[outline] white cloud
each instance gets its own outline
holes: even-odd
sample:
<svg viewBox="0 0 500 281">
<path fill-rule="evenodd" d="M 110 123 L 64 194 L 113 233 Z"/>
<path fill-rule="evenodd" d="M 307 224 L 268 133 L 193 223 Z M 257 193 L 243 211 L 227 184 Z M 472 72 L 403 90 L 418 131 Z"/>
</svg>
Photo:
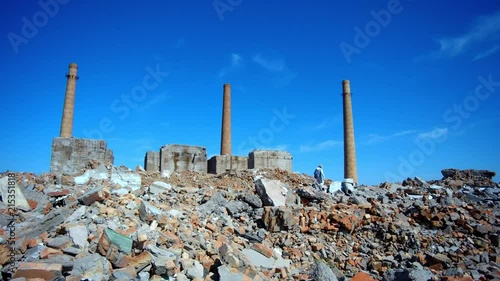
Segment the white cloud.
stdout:
<svg viewBox="0 0 500 281">
<path fill-rule="evenodd" d="M 398 132 L 390 135 L 386 135 L 370 134 L 368 137 L 368 141 L 367 139 L 366 144 L 371 144 L 378 143 L 389 140 L 393 138 L 407 135 L 412 134 L 417 132 L 414 130 L 407 130 L 405 131 Z"/>
<path fill-rule="evenodd" d="M 302 152 L 306 152 L 321 151 L 329 149 L 337 146 L 342 144 L 344 142 L 333 140 L 329 140 L 315 144 L 309 145 L 301 145 L 299 149 L 301 153 Z"/>
<path fill-rule="evenodd" d="M 498 45 L 495 45 L 495 46 L 491 48 L 486 51 L 483 52 L 476 55 L 473 60 L 477 60 L 488 57 L 489 56 L 495 54 L 498 50 L 499 52 L 500 48 Z"/>
<path fill-rule="evenodd" d="M 418 138 L 422 139 L 423 138 L 429 138 L 436 139 L 447 135 L 448 133 L 448 128 L 434 128 L 434 129 L 428 132 L 420 133 L 418 136 Z"/>
<path fill-rule="evenodd" d="M 296 78 L 297 74 L 291 71 L 286 65 L 285 61 L 280 58 L 275 58 L 265 57 L 259 53 L 252 58 L 253 62 L 257 64 L 263 68 L 267 71 L 273 74 L 273 81 L 276 87 L 280 87 L 288 85 L 292 81 Z"/>
<path fill-rule="evenodd" d="M 231 55 L 232 60 L 232 64 L 233 66 L 237 66 L 241 64 L 242 58 L 239 54 L 233 53 Z"/>
<path fill-rule="evenodd" d="M 223 68 L 219 73 L 219 77 L 223 77 L 232 72 L 233 72 L 239 68 L 243 67 L 243 57 L 240 55 L 236 53 L 231 53 L 230 55 L 231 61 L 231 65 Z"/>
<path fill-rule="evenodd" d="M 464 53 L 469 49 L 480 44 L 491 44 L 491 41 L 498 40 L 500 37 L 500 11 L 493 14 L 478 17 L 472 27 L 466 32 L 460 35 L 453 37 L 442 37 L 435 40 L 439 44 L 440 48 L 426 57 L 434 59 L 455 57 L 456 56 Z M 490 47 L 489 51 L 483 51 L 474 57 L 478 58 L 476 59 L 485 57 L 486 55 L 490 55 L 496 52 Z"/>
<path fill-rule="evenodd" d="M 253 57 L 253 61 L 269 71 L 275 72 L 279 72 L 285 70 L 285 64 L 283 60 L 279 59 L 271 59 L 265 58 L 260 54 L 258 54 Z"/>
</svg>

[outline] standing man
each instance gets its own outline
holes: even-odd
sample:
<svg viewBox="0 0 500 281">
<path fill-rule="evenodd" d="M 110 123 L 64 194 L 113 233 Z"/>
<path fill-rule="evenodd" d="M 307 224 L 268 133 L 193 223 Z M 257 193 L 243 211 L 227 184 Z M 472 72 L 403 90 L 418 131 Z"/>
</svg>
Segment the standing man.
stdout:
<svg viewBox="0 0 500 281">
<path fill-rule="evenodd" d="M 324 183 L 325 176 L 322 167 L 322 165 L 318 165 L 314 172 L 314 177 L 319 185 L 323 185 Z"/>
</svg>

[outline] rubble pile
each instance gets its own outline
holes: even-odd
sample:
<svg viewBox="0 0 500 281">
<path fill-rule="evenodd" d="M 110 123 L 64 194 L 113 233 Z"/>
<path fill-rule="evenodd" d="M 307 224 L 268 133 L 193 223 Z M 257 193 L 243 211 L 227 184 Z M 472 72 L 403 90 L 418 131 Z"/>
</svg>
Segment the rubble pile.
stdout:
<svg viewBox="0 0 500 281">
<path fill-rule="evenodd" d="M 122 167 L 92 163 L 80 176 L 22 173 L 0 174 L 0 189 L 2 197 L 0 204 L 0 261 L 3 279 L 28 280 L 177 280 L 182 281 L 297 280 L 388 280 L 500 280 L 500 216 L 499 209 L 500 187 L 492 181 L 493 172 L 472 170 L 443 170 L 443 180 L 427 182 L 417 177 L 399 184 L 386 182 L 377 186 L 359 186 L 346 195 L 340 190 L 328 194 L 315 188 L 314 179 L 307 175 L 277 170 L 253 170 L 215 175 L 191 172 L 171 173 L 149 173 L 138 167 L 135 171 Z M 15 203 L 9 201 L 9 194 L 15 194 Z"/>
</svg>

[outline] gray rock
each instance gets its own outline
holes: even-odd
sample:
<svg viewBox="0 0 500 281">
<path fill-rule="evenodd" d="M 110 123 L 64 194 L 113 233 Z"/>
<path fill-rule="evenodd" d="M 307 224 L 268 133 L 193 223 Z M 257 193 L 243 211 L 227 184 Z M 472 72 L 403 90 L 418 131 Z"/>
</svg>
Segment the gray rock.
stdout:
<svg viewBox="0 0 500 281">
<path fill-rule="evenodd" d="M 217 215 L 219 216 L 223 214 L 224 214 L 225 208 L 225 207 L 228 202 L 220 192 L 216 192 L 208 201 L 201 205 L 197 207 L 197 210 L 207 215 L 212 213 Z"/>
<path fill-rule="evenodd" d="M 43 217 L 43 221 L 34 222 L 28 222 L 28 225 L 19 230 L 19 237 L 25 236 L 27 238 L 31 239 L 39 237 L 42 233 L 46 232 L 50 233 L 54 229 L 61 224 L 70 216 L 72 211 L 66 207 L 54 209 L 47 214 L 47 215 Z"/>
<path fill-rule="evenodd" d="M 251 208 L 247 203 L 240 201 L 231 201 L 226 204 L 226 208 L 227 208 L 229 214 L 234 216 L 241 213 L 246 212 L 251 210 Z"/>
<path fill-rule="evenodd" d="M 247 259 L 251 261 L 253 265 L 257 267 L 261 267 L 269 269 L 276 268 L 281 268 L 285 267 L 286 268 L 290 267 L 291 261 L 287 259 L 283 259 L 280 255 L 278 259 L 272 258 L 274 257 L 269 258 L 256 251 L 255 250 L 246 248 L 242 250 L 242 254 L 246 256 Z"/>
<path fill-rule="evenodd" d="M 224 265 L 222 265 L 217 268 L 219 276 L 220 276 L 219 281 L 243 281 L 243 274 L 239 272 L 235 272 L 231 271 L 231 269 Z"/>
<path fill-rule="evenodd" d="M 320 261 L 318 261 L 313 265 L 312 270 L 310 276 L 314 281 L 338 281 L 337 277 L 329 266 L 324 263 Z"/>
<path fill-rule="evenodd" d="M 204 276 L 204 267 L 199 262 L 195 260 L 193 266 L 187 269 L 186 274 L 186 275 L 192 279 L 197 278 L 203 278 Z"/>
<path fill-rule="evenodd" d="M 53 264 L 61 264 L 64 272 L 68 272 L 72 270 L 74 266 L 74 257 L 68 255 L 62 254 L 64 255 L 56 255 L 46 259 L 43 259 L 37 260 L 37 262 Z"/>
<path fill-rule="evenodd" d="M 443 276 L 455 276 L 460 277 L 464 275 L 464 271 L 460 268 L 448 268 L 450 269 L 446 269 L 443 273 Z"/>
<path fill-rule="evenodd" d="M 93 281 L 102 281 L 109 280 L 111 273 L 111 269 L 112 267 L 110 262 L 104 257 L 98 254 L 92 254 L 87 256 L 75 259 L 73 269 L 70 275 L 76 276 L 80 276 L 86 273 L 90 273 Z"/>
<path fill-rule="evenodd" d="M 409 274 L 409 280 L 412 281 L 429 281 L 433 280 L 434 275 L 429 269 L 425 269 L 421 268 L 422 269 L 412 269 Z"/>
<path fill-rule="evenodd" d="M 408 269 L 389 269 L 384 273 L 383 278 L 384 281 L 406 281 L 410 280 L 410 273 Z"/>
<path fill-rule="evenodd" d="M 242 201 L 243 201 L 247 203 L 254 208 L 261 208 L 262 206 L 262 202 L 258 195 L 252 194 L 247 194 L 249 193 L 242 195 Z"/>
<path fill-rule="evenodd" d="M 158 208 L 143 200 L 141 200 L 141 204 L 139 208 L 139 215 L 141 220 L 145 222 L 148 222 L 150 217 L 154 217 L 153 218 L 162 214 L 162 211 Z"/>
</svg>

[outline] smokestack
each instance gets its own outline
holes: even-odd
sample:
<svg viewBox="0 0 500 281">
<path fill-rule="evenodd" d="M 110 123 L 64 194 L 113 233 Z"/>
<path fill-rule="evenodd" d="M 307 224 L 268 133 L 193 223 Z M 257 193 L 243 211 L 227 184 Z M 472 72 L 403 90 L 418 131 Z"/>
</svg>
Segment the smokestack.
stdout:
<svg viewBox="0 0 500 281">
<path fill-rule="evenodd" d="M 232 155 L 231 148 L 231 88 L 230 84 L 224 84 L 223 89 L 223 104 L 222 121 L 221 144 L 221 150 L 220 155 Z"/>
<path fill-rule="evenodd" d="M 343 90 L 343 112 L 344 134 L 344 178 L 349 178 L 353 179 L 354 183 L 358 184 L 356 161 L 355 144 L 353 123 L 352 104 L 350 85 L 349 80 L 342 80 Z"/>
<path fill-rule="evenodd" d="M 73 121 L 74 115 L 74 105 L 76 85 L 76 80 L 78 79 L 77 72 L 77 68 L 78 68 L 76 63 L 71 63 L 69 66 L 69 71 L 66 76 L 67 77 L 67 81 L 65 97 L 63 112 L 61 127 L 60 132 L 60 137 L 65 138 L 71 138 L 72 136 Z"/>
</svg>

